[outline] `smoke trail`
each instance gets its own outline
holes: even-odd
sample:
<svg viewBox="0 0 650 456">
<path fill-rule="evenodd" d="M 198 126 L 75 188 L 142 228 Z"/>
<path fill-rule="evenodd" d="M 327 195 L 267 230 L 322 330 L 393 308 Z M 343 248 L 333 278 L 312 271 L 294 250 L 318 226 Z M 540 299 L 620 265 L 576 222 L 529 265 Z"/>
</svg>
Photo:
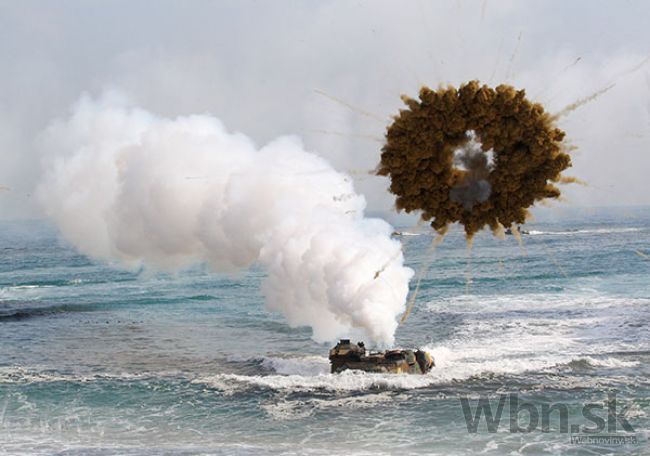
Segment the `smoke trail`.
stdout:
<svg viewBox="0 0 650 456">
<path fill-rule="evenodd" d="M 512 68 L 520 46 L 523 33 L 523 31 L 521 31 L 518 35 L 516 44 L 512 54 L 509 60 L 508 65 L 505 76 L 505 79 L 508 80 L 511 78 L 512 74 Z"/>
<path fill-rule="evenodd" d="M 570 104 L 555 114 L 551 116 L 551 120 L 556 120 L 570 113 L 584 105 L 596 99 L 607 92 L 616 85 L 613 83 L 593 93 L 588 96 L 581 98 Z"/>
<path fill-rule="evenodd" d="M 642 68 L 650 62 L 650 56 L 648 56 L 636 65 L 619 73 L 613 78 L 614 82 L 586 97 L 579 99 L 567 106 L 557 113 L 552 116 L 552 119 L 555 120 L 570 113 L 580 107 L 596 99 L 614 87 L 619 79 L 634 73 Z"/>
<path fill-rule="evenodd" d="M 283 313 L 291 325 L 311 325 L 315 341 L 330 341 L 341 336 L 366 337 L 378 345 L 392 344 L 399 314 L 403 313 L 412 271 L 404 266 L 400 242 L 390 238 L 392 228 L 382 220 L 364 218 L 365 199 L 356 193 L 348 177 L 335 171 L 324 159 L 305 151 L 296 137 L 282 137 L 258 149 L 246 135 L 227 132 L 219 119 L 204 114 L 168 119 L 134 107 L 113 93 L 96 100 L 84 97 L 76 105 L 70 118 L 54 122 L 42 136 L 45 151 L 43 179 L 38 188 L 38 197 L 67 240 L 88 256 L 128 267 L 144 266 L 169 270 L 204 262 L 217 271 L 232 271 L 259 262 L 269 272 L 262 288 L 268 309 Z M 382 274 L 374 281 L 375 272 L 384 266 Z"/>
<path fill-rule="evenodd" d="M 329 94 L 323 91 L 318 89 L 314 89 L 314 92 L 353 111 L 358 113 L 364 116 L 371 118 L 380 122 L 383 124 L 387 121 L 380 116 L 366 110 L 357 107 L 343 100 Z"/>
<path fill-rule="evenodd" d="M 311 129 L 306 131 L 306 133 L 314 133 L 326 135 L 330 135 L 342 137 L 347 138 L 358 139 L 362 139 L 380 143 L 384 142 L 383 138 L 370 134 L 358 134 L 342 132 L 330 130 L 315 129 Z"/>
</svg>

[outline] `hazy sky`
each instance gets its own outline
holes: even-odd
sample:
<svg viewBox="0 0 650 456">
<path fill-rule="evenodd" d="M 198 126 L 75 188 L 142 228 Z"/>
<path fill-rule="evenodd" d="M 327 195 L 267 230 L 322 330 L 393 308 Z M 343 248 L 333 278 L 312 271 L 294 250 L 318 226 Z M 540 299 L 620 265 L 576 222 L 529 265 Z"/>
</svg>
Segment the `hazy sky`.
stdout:
<svg viewBox="0 0 650 456">
<path fill-rule="evenodd" d="M 401 105 L 399 94 L 415 95 L 421 85 L 458 84 L 474 78 L 493 85 L 505 82 L 526 89 L 529 96 L 555 112 L 614 83 L 609 91 L 559 121 L 576 150 L 573 154 L 574 167 L 568 173 L 589 182 L 589 187 L 565 186 L 567 201 L 558 205 L 650 205 L 650 62 L 650 2 L 602 1 L 364 1 L 0 1 L 0 218 L 35 217 L 40 212 L 31 194 L 41 174 L 42 130 L 54 119 L 67 116 L 71 105 L 85 92 L 95 97 L 110 89 L 120 90 L 145 109 L 167 116 L 209 112 L 222 119 L 228 128 L 248 134 L 260 145 L 282 134 L 300 135 L 307 148 L 329 159 L 337 169 L 354 174 L 357 189 L 366 195 L 372 211 L 390 211 L 393 199 L 386 191 L 387 180 L 366 175 L 378 163 L 383 132 Z M 350 109 L 321 95 L 319 90 L 352 105 Z"/>
</svg>

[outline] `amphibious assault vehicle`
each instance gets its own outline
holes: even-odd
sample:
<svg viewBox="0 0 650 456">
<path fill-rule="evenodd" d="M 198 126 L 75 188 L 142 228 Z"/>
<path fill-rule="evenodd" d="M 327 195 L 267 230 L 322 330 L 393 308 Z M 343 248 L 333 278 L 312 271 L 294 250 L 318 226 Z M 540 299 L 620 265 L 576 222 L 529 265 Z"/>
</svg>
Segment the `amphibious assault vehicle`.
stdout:
<svg viewBox="0 0 650 456">
<path fill-rule="evenodd" d="M 397 373 L 424 374 L 430 371 L 435 365 L 433 358 L 428 352 L 421 350 L 408 350 L 398 349 L 379 352 L 366 352 L 364 342 L 353 344 L 347 339 L 341 339 L 339 343 L 329 351 L 329 357 L 332 373 L 338 373 L 349 369 L 377 373 Z"/>
</svg>

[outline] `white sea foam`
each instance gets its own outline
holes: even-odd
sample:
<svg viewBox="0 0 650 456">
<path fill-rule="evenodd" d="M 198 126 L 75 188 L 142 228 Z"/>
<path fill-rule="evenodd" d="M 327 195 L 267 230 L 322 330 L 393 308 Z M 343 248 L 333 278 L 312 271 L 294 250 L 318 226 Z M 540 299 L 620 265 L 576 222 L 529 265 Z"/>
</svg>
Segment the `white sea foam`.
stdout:
<svg viewBox="0 0 650 456">
<path fill-rule="evenodd" d="M 624 360 L 619 358 L 611 357 L 602 357 L 596 358 L 591 356 L 587 356 L 581 359 L 583 359 L 593 366 L 599 367 L 612 368 L 623 368 L 634 367 L 638 366 L 641 362 L 634 360 Z"/>
<path fill-rule="evenodd" d="M 44 295 L 50 292 L 55 287 L 50 285 L 23 285 L 19 286 L 14 286 L 0 287 L 0 300 L 32 300 L 41 298 Z"/>
<path fill-rule="evenodd" d="M 603 338 L 602 334 L 610 334 L 620 331 L 620 327 L 634 320 L 634 312 L 644 315 L 650 302 L 648 298 L 624 298 L 587 291 L 549 294 L 481 296 L 466 295 L 429 304 L 430 312 L 450 312 L 466 316 L 454 331 L 454 337 L 442 346 L 425 347 L 434 354 L 439 369 L 445 371 L 445 375 L 459 379 L 482 375 L 486 373 L 513 375 L 529 372 L 557 371 L 558 366 L 566 366 L 575 361 L 585 360 L 594 368 L 625 368 L 638 366 L 638 361 L 601 354 L 629 350 L 630 346 L 619 338 Z M 634 346 L 635 350 L 650 348 L 648 341 L 639 340 Z M 627 314 L 620 314 L 621 307 L 627 308 Z M 596 337 L 600 342 L 594 344 Z"/>
<path fill-rule="evenodd" d="M 130 373 L 126 372 L 114 373 L 89 374 L 77 373 L 64 373 L 34 368 L 27 368 L 19 366 L 8 366 L 6 367 L 0 367 L 0 384 L 27 384 L 42 383 L 65 382 L 86 383 L 105 380 L 121 380 L 125 381 L 151 379 L 177 375 L 177 372 L 150 372 Z"/>
<path fill-rule="evenodd" d="M 228 394 L 255 388 L 260 388 L 288 392 L 305 392 L 316 391 L 345 392 L 387 390 L 409 390 L 447 384 L 458 381 L 464 381 L 475 377 L 499 375 L 515 375 L 533 371 L 548 371 L 558 365 L 559 357 L 552 355 L 535 357 L 531 359 L 501 357 L 487 348 L 482 352 L 475 350 L 468 354 L 459 352 L 451 352 L 443 347 L 430 349 L 439 362 L 433 370 L 424 375 L 367 373 L 356 371 L 347 371 L 337 374 L 297 375 L 251 375 L 223 374 L 200 376 L 194 379 L 193 383 L 206 385 Z M 482 359 L 481 355 L 491 354 L 490 359 Z M 568 355 L 565 360 L 571 359 Z M 444 357 L 439 356 L 444 353 Z"/>
<path fill-rule="evenodd" d="M 437 299 L 424 305 L 432 312 L 451 311 L 457 313 L 482 313 L 500 311 L 540 310 L 589 308 L 594 309 L 619 308 L 623 305 L 627 308 L 637 307 L 641 308 L 650 304 L 650 298 L 606 295 L 594 289 L 584 288 L 576 288 L 558 293 L 501 294 L 497 295 L 478 295 L 468 294 L 455 296 L 451 298 Z"/>
<path fill-rule="evenodd" d="M 528 230 L 528 235 L 536 236 L 537 235 L 569 235 L 592 234 L 599 234 L 622 233 L 636 232 L 644 230 L 639 227 L 634 227 L 620 228 L 612 227 L 610 228 L 579 229 L 573 230 L 552 231 L 532 230 Z"/>
<path fill-rule="evenodd" d="M 204 384 L 228 394 L 252 388 L 266 388 L 279 391 L 301 391 L 305 392 L 319 390 L 339 392 L 414 389 L 460 381 L 484 375 L 505 374 L 520 374 L 532 370 L 536 371 L 549 369 L 557 365 L 560 360 L 555 354 L 525 357 L 525 355 L 534 353 L 534 349 L 518 349 L 514 346 L 498 347 L 489 345 L 482 339 L 477 339 L 477 344 L 459 344 L 452 348 L 445 346 L 428 346 L 423 348 L 432 353 L 437 366 L 426 375 L 407 375 L 369 373 L 358 371 L 346 371 L 339 374 L 328 374 L 327 358 L 311 357 L 286 359 L 280 358 L 267 358 L 262 362 L 275 368 L 277 375 L 253 375 L 223 374 L 199 376 L 192 381 L 195 383 Z"/>
<path fill-rule="evenodd" d="M 395 401 L 399 401 L 407 399 L 407 395 L 385 391 L 378 393 L 374 393 L 330 399 L 320 399 L 316 398 L 301 400 L 283 400 L 270 402 L 262 404 L 262 408 L 273 418 L 282 420 L 291 419 L 298 419 L 310 416 L 317 411 L 331 409 L 360 409 L 373 408 L 385 404 L 390 404 Z"/>
<path fill-rule="evenodd" d="M 307 357 L 295 357 L 291 358 L 273 357 L 264 357 L 262 361 L 263 366 L 279 374 L 286 375 L 298 374 L 312 376 L 328 373 L 330 369 L 330 366 L 328 358 L 316 356 L 311 356 Z"/>
<path fill-rule="evenodd" d="M 196 378 L 193 382 L 207 385 L 228 393 L 251 388 L 263 388 L 281 391 L 299 391 L 306 392 L 320 390 L 342 392 L 391 389 L 411 389 L 424 387 L 440 382 L 432 375 L 411 375 L 379 374 L 349 371 L 338 374 L 319 374 L 314 376 L 296 375 L 279 375 L 253 376 L 230 374 L 220 374 Z"/>
</svg>

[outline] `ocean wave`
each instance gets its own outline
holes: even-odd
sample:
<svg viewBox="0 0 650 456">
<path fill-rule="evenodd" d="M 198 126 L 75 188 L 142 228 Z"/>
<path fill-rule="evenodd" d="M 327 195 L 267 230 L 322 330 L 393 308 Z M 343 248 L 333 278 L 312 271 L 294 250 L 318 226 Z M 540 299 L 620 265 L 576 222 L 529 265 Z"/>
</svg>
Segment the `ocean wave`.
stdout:
<svg viewBox="0 0 650 456">
<path fill-rule="evenodd" d="M 254 375 L 220 374 L 196 378 L 192 382 L 208 386 L 226 393 L 230 393 L 253 388 L 261 388 L 279 391 L 306 392 L 318 391 L 345 392 L 376 390 L 414 389 L 429 386 L 436 382 L 434 377 L 429 375 L 387 374 L 379 374 L 354 371 L 346 371 L 339 374 L 319 374 L 314 376 L 296 375 L 274 375 L 258 376 Z"/>
<path fill-rule="evenodd" d="M 46 309 L 33 309 L 19 310 L 15 309 L 8 311 L 0 311 L 0 322 L 7 322 L 20 321 L 41 316 L 45 316 L 50 315 L 56 313 L 55 311 Z"/>
<path fill-rule="evenodd" d="M 319 373 L 314 375 L 302 374 L 242 375 L 238 374 L 184 375 L 178 372 L 104 373 L 68 373 L 19 367 L 0 367 L 0 384 L 30 384 L 64 382 L 75 383 L 86 383 L 102 381 L 110 381 L 177 380 L 188 381 L 193 384 L 204 385 L 228 393 L 256 388 L 296 392 L 300 391 L 305 392 L 320 390 L 331 391 L 353 391 L 409 389 L 425 387 L 438 382 L 435 376 L 424 375 L 374 374 L 356 371 L 347 371 L 339 374 Z"/>
<path fill-rule="evenodd" d="M 221 374 L 210 378 L 217 386 L 225 379 L 252 386 L 256 385 L 278 390 L 294 388 L 319 389 L 342 391 L 348 391 L 374 389 L 411 389 L 464 380 L 485 375 L 518 374 L 533 370 L 541 370 L 553 367 L 559 360 L 553 356 L 532 357 L 527 361 L 518 356 L 519 351 L 514 352 L 507 346 L 497 352 L 494 348 L 479 341 L 479 345 L 472 349 L 468 345 L 457 346 L 424 346 L 423 349 L 431 353 L 434 358 L 436 367 L 426 375 L 404 375 L 369 373 L 358 371 L 347 371 L 340 374 L 330 374 L 330 366 L 328 358 L 320 356 L 243 358 L 241 361 L 257 362 L 260 366 L 274 374 L 256 375 Z M 223 377 L 219 375 L 234 375 L 229 377 Z M 531 344 L 532 348 L 540 344 Z"/>
<path fill-rule="evenodd" d="M 485 313 L 497 311 L 522 311 L 531 312 L 544 310 L 581 309 L 586 308 L 593 309 L 622 308 L 637 308 L 642 309 L 650 305 L 650 298 L 613 295 L 606 295 L 594 289 L 582 288 L 574 288 L 563 292 L 485 295 L 477 294 L 464 294 L 436 300 L 425 304 L 426 308 L 431 312 L 452 311 L 456 313 Z"/>
<path fill-rule="evenodd" d="M 480 350 L 465 351 L 465 347 L 454 349 L 442 346 L 428 346 L 423 348 L 433 355 L 436 365 L 429 373 L 422 375 L 372 373 L 351 370 L 336 374 L 329 373 L 329 363 L 327 358 L 314 356 L 298 358 L 269 358 L 261 363 L 271 367 L 276 373 L 268 375 L 219 374 L 196 377 L 192 382 L 206 385 L 227 394 L 258 388 L 289 392 L 307 392 L 314 391 L 347 392 L 398 390 L 410 390 L 499 375 L 516 375 L 531 371 L 550 369 L 558 364 L 558 358 L 554 356 L 538 356 L 528 360 L 504 353 L 494 357 L 494 350 L 483 344 Z"/>
<path fill-rule="evenodd" d="M 22 285 L 6 286 L 0 288 L 0 301 L 17 300 L 38 300 L 53 289 L 57 287 L 57 285 L 51 284 L 26 284 Z"/>
<path fill-rule="evenodd" d="M 153 373 L 149 372 L 135 373 L 98 373 L 90 374 L 57 372 L 52 370 L 46 370 L 32 369 L 16 366 L 10 366 L 8 367 L 0 367 L 0 384 L 29 384 L 61 382 L 84 383 L 100 381 L 125 381 L 155 379 L 163 378 L 178 375 L 174 372 L 163 372 Z"/>
<path fill-rule="evenodd" d="M 293 357 L 289 358 L 277 357 L 262 357 L 262 366 L 275 372 L 282 375 L 291 375 L 298 374 L 312 376 L 328 373 L 330 369 L 329 359 L 321 356 L 309 356 L 305 357 Z"/>
<path fill-rule="evenodd" d="M 397 401 L 403 401 L 408 399 L 408 396 L 404 394 L 391 392 L 381 392 L 377 393 L 373 393 L 328 399 L 317 398 L 273 401 L 261 404 L 261 408 L 267 412 L 272 418 L 282 420 L 299 419 L 311 416 L 316 412 L 324 410 L 357 409 L 375 408 L 385 404 L 393 404 Z"/>
<path fill-rule="evenodd" d="M 218 299 L 215 296 L 207 294 L 202 294 L 200 295 L 195 295 L 187 297 L 188 300 L 197 301 L 210 301 Z"/>
<path fill-rule="evenodd" d="M 33 289 L 52 288 L 56 286 L 57 285 L 45 284 L 29 284 L 25 285 L 19 285 L 15 286 L 3 287 L 0 291 L 10 291 L 26 289 Z"/>
<path fill-rule="evenodd" d="M 54 304 L 49 302 L 38 300 L 29 300 L 25 301 L 17 300 L 0 302 L 0 322 L 5 322 L 18 321 L 41 317 L 47 317 L 59 314 L 81 312 L 88 312 L 96 310 L 98 306 L 94 304 Z"/>
<path fill-rule="evenodd" d="M 207 387 L 228 395 L 262 389 L 285 393 L 360 393 L 397 392 L 433 387 L 445 387 L 462 383 L 481 383 L 487 379 L 541 374 L 548 381 L 548 375 L 562 375 L 558 382 L 566 382 L 567 368 L 574 372 L 599 368 L 632 368 L 640 365 L 640 361 L 606 357 L 547 354 L 543 356 L 519 357 L 500 350 L 497 356 L 490 356 L 491 349 L 455 350 L 445 347 L 425 347 L 433 356 L 437 365 L 429 373 L 422 375 L 371 373 L 350 370 L 335 374 L 330 373 L 327 358 L 312 357 L 294 358 L 287 362 L 282 358 L 270 358 L 265 362 L 282 373 L 249 375 L 228 373 L 205 374 L 174 371 L 128 373 L 69 373 L 20 367 L 0 367 L 0 384 L 78 383 L 109 382 L 179 382 Z M 362 408 L 368 404 L 366 400 L 346 398 L 338 404 L 329 399 L 323 403 L 310 399 L 309 403 L 313 407 L 343 405 Z M 275 400 L 268 413 L 281 414 L 285 411 Z M 377 396 L 368 400 L 386 397 Z"/>
<path fill-rule="evenodd" d="M 69 287 L 85 287 L 98 290 L 107 286 L 114 287 L 118 284 L 133 282 L 131 277 L 122 278 L 120 277 L 114 277 L 110 278 L 93 276 L 92 278 L 87 278 L 75 277 L 67 279 L 49 280 L 33 280 L 23 283 L 6 284 L 0 287 L 0 300 L 21 299 L 39 299 L 46 296 L 60 295 L 66 293 Z M 198 297 L 193 296 L 188 299 L 207 299 L 203 296 Z"/>
<path fill-rule="evenodd" d="M 575 370 L 585 370 L 599 367 L 615 369 L 618 368 L 625 368 L 636 367 L 640 365 L 640 362 L 635 360 L 628 361 L 612 357 L 598 358 L 590 356 L 586 356 L 571 360 L 571 361 L 563 365 Z"/>
<path fill-rule="evenodd" d="M 315 375 L 328 373 L 330 369 L 328 358 L 320 356 L 297 356 L 293 355 L 261 356 L 249 356 L 237 354 L 231 354 L 226 357 L 226 362 L 237 370 L 246 373 L 253 371 L 265 373 L 274 373 L 282 375 L 290 375 L 294 374 L 307 375 Z"/>
</svg>

